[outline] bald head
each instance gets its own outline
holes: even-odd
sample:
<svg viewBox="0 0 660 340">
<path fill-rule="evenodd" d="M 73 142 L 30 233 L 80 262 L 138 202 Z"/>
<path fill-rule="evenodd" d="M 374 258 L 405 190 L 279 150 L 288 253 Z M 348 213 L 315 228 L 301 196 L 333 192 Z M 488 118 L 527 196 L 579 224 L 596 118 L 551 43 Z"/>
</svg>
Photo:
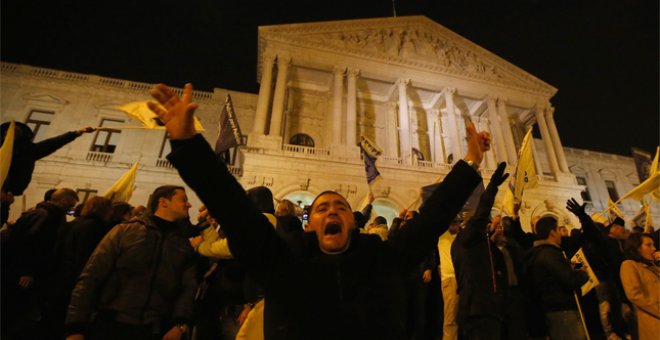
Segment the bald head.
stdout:
<svg viewBox="0 0 660 340">
<path fill-rule="evenodd" d="M 67 188 L 61 188 L 54 191 L 51 197 L 49 202 L 58 206 L 65 210 L 69 210 L 69 209 L 73 208 L 78 201 L 78 197 L 75 191 L 71 189 Z"/>
</svg>

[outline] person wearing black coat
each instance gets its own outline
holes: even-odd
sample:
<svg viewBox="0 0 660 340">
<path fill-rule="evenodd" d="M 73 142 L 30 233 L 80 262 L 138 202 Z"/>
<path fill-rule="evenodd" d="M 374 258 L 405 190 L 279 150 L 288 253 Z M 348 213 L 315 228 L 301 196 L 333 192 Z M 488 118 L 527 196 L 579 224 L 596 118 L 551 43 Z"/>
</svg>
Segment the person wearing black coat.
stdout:
<svg viewBox="0 0 660 340">
<path fill-rule="evenodd" d="M 41 324 L 37 327 L 37 322 L 44 310 L 50 288 L 49 279 L 55 264 L 55 254 L 57 234 L 66 222 L 65 213 L 77 203 L 77 195 L 72 189 L 59 189 L 53 193 L 50 201 L 40 203 L 33 209 L 26 211 L 9 229 L 9 236 L 2 249 L 2 338 L 26 338 L 35 337 L 39 338 L 43 336 Z"/>
<path fill-rule="evenodd" d="M 445 230 L 481 179 L 474 167 L 481 162 L 490 142 L 489 135 L 477 133 L 473 125 L 468 126 L 468 151 L 465 160 L 459 161 L 421 209 L 419 218 L 412 220 L 406 228 L 388 241 L 381 241 L 377 236 L 360 234 L 357 230 L 350 206 L 343 196 L 333 192 L 320 193 L 312 204 L 309 216 L 309 229 L 314 232 L 304 233 L 300 244 L 302 252 L 295 255 L 276 233 L 263 215 L 251 204 L 240 185 L 217 158 L 204 138 L 193 130 L 192 117 L 197 105 L 191 102 L 192 85 L 186 84 L 181 98 L 168 88 L 161 84 L 149 92 L 165 109 L 150 103 L 150 108 L 164 121 L 171 137 L 172 151 L 168 157 L 182 177 L 223 226 L 233 255 L 265 286 L 266 302 L 264 330 L 266 339 L 405 339 L 404 320 L 401 309 L 402 273 L 419 262 L 436 245 L 438 236 Z"/>
<path fill-rule="evenodd" d="M 507 277 L 506 268 L 502 254 L 493 241 L 489 232 L 490 220 L 490 214 L 498 188 L 509 175 L 503 173 L 507 164 L 503 162 L 499 164 L 486 189 L 482 194 L 475 214 L 469 221 L 465 229 L 460 232 L 453 243 L 451 248 L 452 260 L 456 274 L 459 299 L 457 321 L 462 339 L 500 339 L 503 326 L 503 302 L 507 287 Z"/>
<path fill-rule="evenodd" d="M 8 218 L 10 205 L 13 203 L 13 197 L 22 195 L 29 184 L 31 180 L 36 161 L 51 154 L 67 144 L 73 141 L 84 133 L 90 133 L 97 130 L 95 128 L 87 127 L 75 131 L 71 131 L 33 144 L 34 133 L 26 124 L 15 122 L 14 143 L 10 168 L 1 190 L 2 204 L 0 204 L 0 226 L 4 225 Z M 2 146 L 8 129 L 11 123 L 7 122 L 0 125 L 0 144 Z"/>
</svg>

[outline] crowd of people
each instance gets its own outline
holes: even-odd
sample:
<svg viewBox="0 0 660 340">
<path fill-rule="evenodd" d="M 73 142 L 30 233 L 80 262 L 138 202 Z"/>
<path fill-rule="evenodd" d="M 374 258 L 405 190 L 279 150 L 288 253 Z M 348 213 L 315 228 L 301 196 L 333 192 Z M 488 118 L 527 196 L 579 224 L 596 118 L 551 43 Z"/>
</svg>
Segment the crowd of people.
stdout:
<svg viewBox="0 0 660 340">
<path fill-rule="evenodd" d="M 392 221 L 372 214 L 373 195 L 364 209 L 356 212 L 342 195 L 329 190 L 319 194 L 304 213 L 289 200 L 275 200 L 269 188 L 259 187 L 244 190 L 202 136 L 194 131 L 193 116 L 197 105 L 191 101 L 192 86 L 187 83 L 181 97 L 161 83 L 149 92 L 160 105 L 149 106 L 166 125 L 173 149 L 168 158 L 203 204 L 195 224 L 190 223 L 188 194 L 183 186 L 163 185 L 154 190 L 145 208 L 94 196 L 76 208 L 78 197 L 72 189 L 60 188 L 47 191 L 43 202 L 22 214 L 15 222 L 5 220 L 12 197 L 21 194 L 30 180 L 35 161 L 93 128 L 87 128 L 55 138 L 48 150 L 35 154 L 31 137 L 21 143 L 30 147 L 15 149 L 15 161 L 2 188 L 3 221 L 2 240 L 2 339 L 515 339 L 658 339 L 660 335 L 660 255 L 657 251 L 659 230 L 627 231 L 621 218 L 604 225 L 593 221 L 576 199 L 567 199 L 566 207 L 582 224 L 571 232 L 553 216 L 534 217 L 531 232 L 523 232 L 517 206 L 512 217 L 493 213 L 493 206 L 499 187 L 508 179 L 502 162 L 493 173 L 474 212 L 461 211 L 469 197 L 483 180 L 478 168 L 490 146 L 490 135 L 467 126 L 467 151 L 417 211 L 405 210 Z M 581 289 L 591 279 L 588 273 L 593 272 L 599 284 L 583 297 Z M 569 260 L 580 250 L 585 253 L 590 266 Z M 67 222 L 66 214 L 73 209 L 76 218 Z"/>
</svg>

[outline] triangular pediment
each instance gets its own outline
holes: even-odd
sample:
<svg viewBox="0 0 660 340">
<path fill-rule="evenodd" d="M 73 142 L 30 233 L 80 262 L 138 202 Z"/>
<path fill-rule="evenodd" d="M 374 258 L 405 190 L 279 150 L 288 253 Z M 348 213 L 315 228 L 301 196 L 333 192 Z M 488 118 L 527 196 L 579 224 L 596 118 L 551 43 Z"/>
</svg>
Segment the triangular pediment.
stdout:
<svg viewBox="0 0 660 340">
<path fill-rule="evenodd" d="M 414 68 L 422 69 L 468 79 L 553 95 L 557 89 L 503 59 L 473 43 L 439 24 L 422 16 L 325 22 L 268 26 L 259 27 L 259 37 L 260 55 L 268 40 L 335 52 L 341 54 L 399 64 Z"/>
<path fill-rule="evenodd" d="M 38 102 L 46 104 L 55 105 L 67 105 L 68 101 L 60 97 L 49 94 L 28 94 L 24 96 L 24 99 L 29 102 Z"/>
</svg>

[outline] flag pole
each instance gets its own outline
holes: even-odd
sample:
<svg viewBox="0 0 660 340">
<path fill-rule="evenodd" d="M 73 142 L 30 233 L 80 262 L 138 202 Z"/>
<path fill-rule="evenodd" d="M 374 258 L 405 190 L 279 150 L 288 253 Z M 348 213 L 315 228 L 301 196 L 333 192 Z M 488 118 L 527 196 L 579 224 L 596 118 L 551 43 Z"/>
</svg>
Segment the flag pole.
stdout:
<svg viewBox="0 0 660 340">
<path fill-rule="evenodd" d="M 573 293 L 578 309 L 579 314 L 581 321 L 585 334 L 587 340 L 590 340 L 589 332 L 588 331 L 584 317 L 581 306 L 579 300 L 575 291 L 573 291 Z"/>
</svg>

